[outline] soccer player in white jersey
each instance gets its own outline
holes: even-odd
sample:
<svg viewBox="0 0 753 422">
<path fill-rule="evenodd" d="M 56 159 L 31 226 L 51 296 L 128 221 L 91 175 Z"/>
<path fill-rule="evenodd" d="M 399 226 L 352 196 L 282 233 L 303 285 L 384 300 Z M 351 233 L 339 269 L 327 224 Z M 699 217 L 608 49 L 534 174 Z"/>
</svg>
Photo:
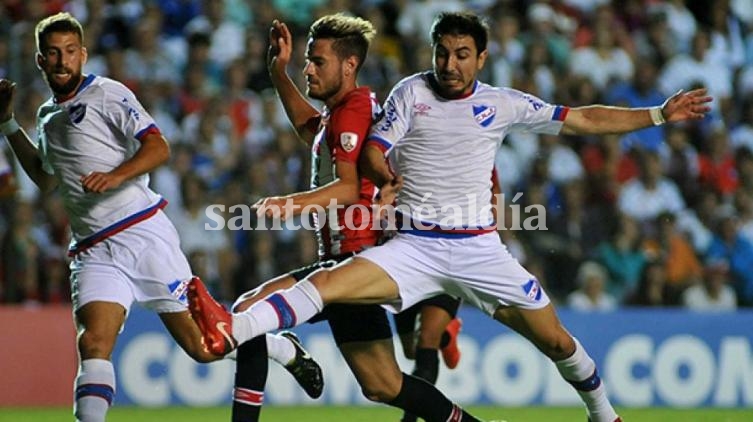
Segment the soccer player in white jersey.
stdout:
<svg viewBox="0 0 753 422">
<path fill-rule="evenodd" d="M 676 94 L 657 107 L 639 109 L 596 105 L 572 108 L 547 104 L 538 98 L 512 89 L 492 87 L 475 79 L 487 58 L 488 27 L 475 15 L 468 13 L 441 13 L 432 25 L 433 70 L 407 77 L 396 85 L 386 102 L 384 116 L 372 127 L 371 140 L 360 157 L 363 173 L 381 188 L 381 200 L 389 205 L 395 197 L 407 220 L 395 237 L 383 245 L 371 248 L 331 269 L 317 272 L 282 293 L 278 308 L 259 303 L 243 313 L 232 315 L 232 335 L 238 343 L 283 326 L 288 321 L 305 321 L 329 303 L 380 303 L 395 312 L 443 291 L 457 295 L 523 335 L 555 363 L 562 377 L 574 386 L 586 406 L 588 418 L 593 422 L 620 421 L 606 395 L 595 365 L 582 346 L 562 326 L 551 303 L 538 281 L 513 258 L 493 231 L 489 179 L 496 151 L 506 133 L 515 129 L 543 133 L 594 134 L 621 133 L 670 122 L 704 118 L 711 100 L 703 89 Z M 211 298 L 195 295 L 193 284 L 189 284 L 189 307 L 196 318 L 204 318 L 206 323 L 228 320 L 221 312 L 202 312 Z M 384 161 L 384 150 L 396 148 L 395 175 Z M 207 340 L 221 335 L 211 330 L 202 332 Z"/>
<path fill-rule="evenodd" d="M 36 26 L 37 64 L 54 96 L 38 109 L 39 144 L 33 143 L 13 118 L 14 83 L 6 79 L 0 80 L 0 132 L 5 136 L 24 169 L 44 193 L 57 188 L 62 196 L 72 229 L 73 241 L 70 250 L 73 309 L 78 332 L 77 346 L 80 362 L 75 384 L 75 417 L 82 422 L 102 422 L 115 394 L 115 373 L 110 359 L 116 340 L 131 305 L 137 302 L 158 313 L 165 326 L 185 352 L 200 363 L 219 359 L 205 349 L 199 329 L 187 310 L 185 295 L 187 282 L 193 277 L 187 260 L 180 249 L 177 231 L 162 211 L 167 202 L 148 187 L 148 173 L 169 159 L 169 147 L 152 119 L 130 90 L 115 80 L 81 73 L 87 57 L 81 24 L 69 14 L 61 13 L 44 19 Z"/>
</svg>

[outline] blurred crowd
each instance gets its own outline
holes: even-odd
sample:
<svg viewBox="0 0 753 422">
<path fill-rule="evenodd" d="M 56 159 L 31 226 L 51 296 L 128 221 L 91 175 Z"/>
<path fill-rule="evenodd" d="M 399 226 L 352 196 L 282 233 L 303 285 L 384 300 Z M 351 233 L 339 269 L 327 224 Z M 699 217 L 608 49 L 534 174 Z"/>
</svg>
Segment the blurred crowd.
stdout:
<svg viewBox="0 0 753 422">
<path fill-rule="evenodd" d="M 273 91 L 265 63 L 269 25 L 274 18 L 286 21 L 294 34 L 294 59 L 288 70 L 301 87 L 307 27 L 317 16 L 343 11 L 369 19 L 379 31 L 359 78 L 383 100 L 400 78 L 431 67 L 430 23 L 438 11 L 471 9 L 486 17 L 491 28 L 490 53 L 481 80 L 530 92 L 549 102 L 573 106 L 601 103 L 639 107 L 658 105 L 678 90 L 704 86 L 714 98 L 712 115 L 696 123 L 648 128 L 625 136 L 582 137 L 517 134 L 507 136 L 496 161 L 507 207 L 499 232 L 513 254 L 543 282 L 555 302 L 581 310 L 607 310 L 622 306 L 681 306 L 702 310 L 728 310 L 753 305 L 753 6 L 749 0 L 368 0 L 357 3 L 339 0 L 5 0 L 0 8 L 0 76 L 16 81 L 16 119 L 33 136 L 36 109 L 50 94 L 35 66 L 34 24 L 49 14 L 68 10 L 83 23 L 89 59 L 84 72 L 111 77 L 130 87 L 154 117 L 173 150 L 170 164 L 152 174 L 151 185 L 169 201 L 167 211 L 180 232 L 182 245 L 194 268 L 220 297 L 229 300 L 273 276 L 317 259 L 315 234 L 307 230 L 205 230 L 207 205 L 253 204 L 258 198 L 306 189 L 309 183 L 309 150 L 297 140 Z M 0 160 L 0 303 L 68 302 L 69 298 L 66 250 L 70 235 L 59 195 L 41 196 L 3 142 Z M 545 205 L 546 230 L 516 230 L 516 219 L 534 218 L 532 205 Z"/>
</svg>

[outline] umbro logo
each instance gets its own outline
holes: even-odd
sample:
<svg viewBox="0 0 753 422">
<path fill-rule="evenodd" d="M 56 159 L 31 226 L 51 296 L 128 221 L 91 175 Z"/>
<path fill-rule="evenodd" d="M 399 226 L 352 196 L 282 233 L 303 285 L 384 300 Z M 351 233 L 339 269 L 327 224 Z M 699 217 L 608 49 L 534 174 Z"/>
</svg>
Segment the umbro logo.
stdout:
<svg viewBox="0 0 753 422">
<path fill-rule="evenodd" d="M 416 115 L 428 116 L 430 114 L 427 112 L 433 108 L 427 104 L 423 103 L 418 103 L 413 106 Z"/>
</svg>

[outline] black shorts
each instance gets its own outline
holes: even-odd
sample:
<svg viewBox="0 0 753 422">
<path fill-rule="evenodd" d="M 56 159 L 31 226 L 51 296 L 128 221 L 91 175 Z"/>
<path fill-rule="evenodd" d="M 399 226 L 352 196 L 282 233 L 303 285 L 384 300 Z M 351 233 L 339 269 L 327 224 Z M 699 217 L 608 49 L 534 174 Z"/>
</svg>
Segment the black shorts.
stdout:
<svg viewBox="0 0 753 422">
<path fill-rule="evenodd" d="M 379 305 L 331 304 L 324 307 L 323 311 L 313 317 L 308 322 L 312 323 L 327 320 L 329 324 L 335 343 L 339 346 L 344 343 L 355 342 L 364 342 L 388 339 L 392 338 L 392 333 L 386 311 Z M 320 268 L 330 268 L 354 254 L 343 255 L 330 260 L 320 262 L 291 271 L 289 275 L 299 281 Z"/>
<path fill-rule="evenodd" d="M 461 303 L 461 299 L 445 294 L 441 294 L 436 296 L 426 299 L 415 304 L 409 308 L 399 313 L 394 315 L 396 330 L 399 335 L 412 334 L 416 329 L 416 321 L 417 317 L 420 312 L 422 307 L 427 305 L 442 308 L 454 319 Z"/>
</svg>

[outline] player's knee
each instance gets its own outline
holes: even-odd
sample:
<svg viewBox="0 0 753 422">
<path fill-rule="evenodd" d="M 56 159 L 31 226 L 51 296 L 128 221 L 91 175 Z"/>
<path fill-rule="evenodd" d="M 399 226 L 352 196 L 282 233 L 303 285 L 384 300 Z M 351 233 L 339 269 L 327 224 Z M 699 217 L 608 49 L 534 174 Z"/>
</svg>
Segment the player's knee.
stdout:
<svg viewBox="0 0 753 422">
<path fill-rule="evenodd" d="M 388 383 L 373 383 L 362 386 L 362 394 L 370 401 L 381 403 L 388 403 L 392 401 L 396 398 L 399 391 L 389 387 Z"/>
<path fill-rule="evenodd" d="M 108 359 L 111 353 L 114 343 L 114 339 L 111 339 L 106 336 L 90 330 L 85 330 L 78 336 L 78 348 L 82 359 L 101 358 Z"/>
<path fill-rule="evenodd" d="M 544 340 L 540 346 L 543 353 L 553 361 L 557 361 L 565 359 L 573 354 L 575 350 L 575 344 L 571 336 L 565 333 L 550 336 Z"/>
</svg>

